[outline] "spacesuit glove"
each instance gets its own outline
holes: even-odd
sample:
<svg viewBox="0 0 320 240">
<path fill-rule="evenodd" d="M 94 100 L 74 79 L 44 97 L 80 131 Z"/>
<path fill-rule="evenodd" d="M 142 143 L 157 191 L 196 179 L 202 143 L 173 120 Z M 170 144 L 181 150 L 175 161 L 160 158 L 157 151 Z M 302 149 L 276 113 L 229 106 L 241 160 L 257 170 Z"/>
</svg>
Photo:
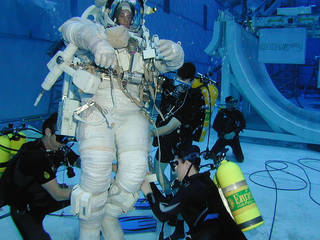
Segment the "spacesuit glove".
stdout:
<svg viewBox="0 0 320 240">
<path fill-rule="evenodd" d="M 152 193 L 152 191 L 149 180 L 146 178 L 143 182 L 141 186 L 141 190 L 145 196 L 149 193 Z"/>
<path fill-rule="evenodd" d="M 89 45 L 89 49 L 92 53 L 94 56 L 96 65 L 108 69 L 106 68 L 112 67 L 114 66 L 116 61 L 116 57 L 114 49 L 111 46 L 107 40 L 101 39 L 97 39 L 94 43 Z"/>
<path fill-rule="evenodd" d="M 224 136 L 224 138 L 227 140 L 232 140 L 236 135 L 237 134 L 233 131 L 229 133 L 226 133 Z"/>
<path fill-rule="evenodd" d="M 108 28 L 105 30 L 108 40 L 108 41 L 113 48 L 122 48 L 127 47 L 129 38 L 129 32 L 127 28 L 121 25 L 120 26 L 116 26 Z"/>
<path fill-rule="evenodd" d="M 184 58 L 184 52 L 180 44 L 178 43 L 176 43 L 170 40 L 162 40 L 164 39 L 160 40 L 158 46 L 156 46 L 156 51 L 159 58 L 166 62 L 166 65 L 171 66 L 176 66 L 180 67 L 181 64 L 183 64 Z"/>
</svg>

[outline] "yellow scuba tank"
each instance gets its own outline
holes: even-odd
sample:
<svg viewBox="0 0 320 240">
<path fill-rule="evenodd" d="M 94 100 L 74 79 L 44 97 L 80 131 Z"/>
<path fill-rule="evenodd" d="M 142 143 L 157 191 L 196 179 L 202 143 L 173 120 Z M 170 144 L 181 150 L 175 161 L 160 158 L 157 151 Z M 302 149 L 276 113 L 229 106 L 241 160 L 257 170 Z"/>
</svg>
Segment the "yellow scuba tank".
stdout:
<svg viewBox="0 0 320 240">
<path fill-rule="evenodd" d="M 19 132 L 17 133 L 12 133 L 8 134 L 8 135 L 10 142 L 10 147 L 12 150 L 10 152 L 11 157 L 15 155 L 24 143 L 28 142 L 27 141 L 25 134 L 23 132 Z"/>
<path fill-rule="evenodd" d="M 214 181 L 217 186 L 222 189 L 223 194 L 227 201 L 233 217 L 235 221 L 240 228 L 244 232 L 250 230 L 259 226 L 263 224 L 264 222 L 259 210 L 256 204 L 252 194 L 249 189 L 240 167 L 236 163 L 227 161 L 228 160 L 222 160 L 218 168 L 214 177 Z"/>
<path fill-rule="evenodd" d="M 193 82 L 192 83 L 192 88 L 196 88 L 200 87 L 203 97 L 204 95 L 205 107 L 205 117 L 201 134 L 199 141 L 201 143 L 204 139 L 210 126 L 210 121 L 211 115 L 217 99 L 218 97 L 218 90 L 215 85 L 211 83 L 205 84 L 201 82 L 199 78 L 195 78 Z"/>
<path fill-rule="evenodd" d="M 1 177 L 6 168 L 6 164 L 10 159 L 10 150 L 5 148 L 10 148 L 10 141 L 7 135 L 4 135 L 0 136 L 0 177 Z"/>
</svg>

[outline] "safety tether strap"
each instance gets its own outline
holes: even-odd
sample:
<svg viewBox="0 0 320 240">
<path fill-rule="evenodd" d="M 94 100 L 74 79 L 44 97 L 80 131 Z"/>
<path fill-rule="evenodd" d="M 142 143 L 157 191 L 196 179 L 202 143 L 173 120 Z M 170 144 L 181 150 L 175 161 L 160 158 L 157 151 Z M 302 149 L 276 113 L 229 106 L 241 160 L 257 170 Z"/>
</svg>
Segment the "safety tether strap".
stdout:
<svg viewBox="0 0 320 240">
<path fill-rule="evenodd" d="M 73 114 L 76 120 L 80 121 L 89 125 L 99 125 L 106 121 L 109 127 L 110 127 L 111 120 L 109 114 L 107 110 L 103 108 L 92 99 L 90 99 L 87 103 L 80 107 L 75 110 Z M 90 122 L 85 120 L 79 116 L 80 113 L 84 111 L 93 106 L 97 108 L 98 111 L 102 114 L 105 119 L 93 122 L 94 121 Z"/>
</svg>

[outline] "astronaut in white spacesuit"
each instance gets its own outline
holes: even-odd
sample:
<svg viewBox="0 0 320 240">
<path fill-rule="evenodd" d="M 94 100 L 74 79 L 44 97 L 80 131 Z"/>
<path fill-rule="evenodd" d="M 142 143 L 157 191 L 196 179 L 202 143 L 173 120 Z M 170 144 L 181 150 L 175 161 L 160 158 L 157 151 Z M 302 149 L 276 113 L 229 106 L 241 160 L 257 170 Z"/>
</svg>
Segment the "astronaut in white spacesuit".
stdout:
<svg viewBox="0 0 320 240">
<path fill-rule="evenodd" d="M 77 137 L 81 159 L 81 174 L 80 185 L 73 190 L 71 198 L 71 209 L 79 209 L 80 229 L 79 240 L 93 240 L 100 239 L 100 230 L 106 239 L 119 240 L 123 239 L 123 234 L 118 217 L 132 208 L 138 198 L 140 186 L 146 176 L 147 161 L 149 146 L 149 125 L 147 117 L 143 113 L 143 107 L 146 89 L 150 88 L 153 76 L 177 69 L 182 66 L 184 59 L 184 53 L 181 45 L 169 40 L 159 40 L 154 46 L 157 57 L 148 56 L 148 52 L 144 52 L 143 30 L 147 30 L 143 24 L 143 11 L 146 6 L 144 0 L 96 0 L 95 4 L 101 15 L 94 20 L 76 17 L 68 20 L 59 28 L 65 41 L 79 47 L 76 55 L 78 62 L 76 67 L 85 70 L 98 77 L 99 82 L 91 85 L 97 87 L 87 90 L 80 89 L 82 106 L 87 105 L 87 109 L 80 114 L 81 120 L 78 124 Z M 115 180 L 111 182 L 112 163 L 116 158 L 118 166 Z"/>
</svg>

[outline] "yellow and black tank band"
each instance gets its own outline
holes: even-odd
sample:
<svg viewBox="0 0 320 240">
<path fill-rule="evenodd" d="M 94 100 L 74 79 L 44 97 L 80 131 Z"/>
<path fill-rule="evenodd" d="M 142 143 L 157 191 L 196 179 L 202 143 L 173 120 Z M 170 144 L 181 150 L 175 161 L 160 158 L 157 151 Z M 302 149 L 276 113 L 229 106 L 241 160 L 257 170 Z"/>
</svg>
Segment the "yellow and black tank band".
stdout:
<svg viewBox="0 0 320 240">
<path fill-rule="evenodd" d="M 237 189 L 243 186 L 246 186 L 247 184 L 245 180 L 243 180 L 238 182 L 237 182 L 228 186 L 224 188 L 223 189 L 223 193 L 225 194 L 229 192 Z"/>
<path fill-rule="evenodd" d="M 263 222 L 263 219 L 261 215 L 257 217 L 243 223 L 240 224 L 236 224 L 238 225 L 240 229 L 244 229 L 249 227 L 258 223 Z"/>
</svg>

